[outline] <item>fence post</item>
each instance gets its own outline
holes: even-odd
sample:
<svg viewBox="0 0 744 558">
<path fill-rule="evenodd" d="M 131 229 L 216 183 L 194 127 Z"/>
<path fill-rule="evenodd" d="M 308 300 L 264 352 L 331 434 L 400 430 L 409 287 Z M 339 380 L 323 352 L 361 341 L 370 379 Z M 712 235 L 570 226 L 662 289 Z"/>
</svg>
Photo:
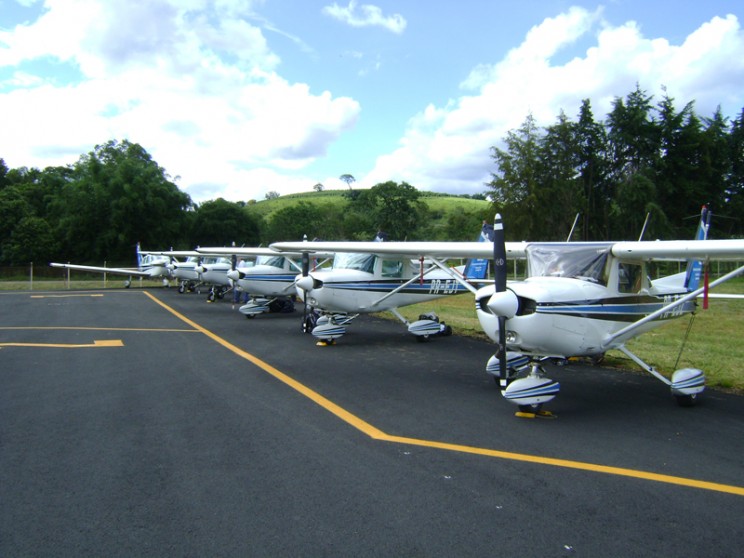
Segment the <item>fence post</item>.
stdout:
<svg viewBox="0 0 744 558">
<path fill-rule="evenodd" d="M 30 290 L 33 291 L 33 262 L 30 262 Z"/>
</svg>

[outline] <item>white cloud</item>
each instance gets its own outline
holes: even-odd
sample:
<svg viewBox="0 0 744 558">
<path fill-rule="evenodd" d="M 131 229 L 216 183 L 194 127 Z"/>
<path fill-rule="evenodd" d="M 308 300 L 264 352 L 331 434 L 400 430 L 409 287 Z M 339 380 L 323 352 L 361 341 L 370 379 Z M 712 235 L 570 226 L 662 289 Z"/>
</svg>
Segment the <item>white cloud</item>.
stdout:
<svg viewBox="0 0 744 558">
<path fill-rule="evenodd" d="M 10 167 L 72 164 L 82 154 L 111 139 L 127 139 L 141 144 L 169 172 L 188 178 L 178 185 L 200 202 L 206 187 L 228 199 L 262 198 L 264 192 L 273 189 L 286 193 L 293 181 L 285 178 L 285 188 L 277 180 L 283 169 L 297 170 L 325 154 L 330 143 L 355 124 L 361 107 L 353 98 L 312 93 L 306 84 L 291 84 L 274 72 L 280 60 L 268 47 L 261 30 L 240 17 L 249 12 L 250 2 L 221 2 L 216 5 L 206 0 L 162 0 L 146 3 L 146 10 L 121 0 L 46 0 L 46 11 L 33 23 L 0 33 L 0 66 L 17 67 L 12 79 L 0 84 L 0 104 L 3 108 L 3 133 L 0 137 L 0 154 Z M 34 63 L 53 60 L 56 65 L 69 67 L 77 78 L 61 87 L 33 72 Z"/>
<path fill-rule="evenodd" d="M 399 14 L 394 14 L 390 16 L 384 16 L 381 9 L 374 5 L 363 4 L 358 7 L 356 0 L 350 0 L 346 7 L 340 6 L 335 2 L 331 5 L 323 8 L 324 13 L 342 22 L 354 27 L 379 26 L 389 30 L 394 33 L 399 34 L 405 30 L 407 23 L 404 17 Z"/>
<path fill-rule="evenodd" d="M 714 18 L 689 35 L 681 45 L 673 45 L 663 38 L 650 39 L 643 36 L 634 21 L 615 27 L 600 20 L 600 12 L 591 13 L 581 8 L 572 8 L 567 13 L 551 18 L 530 30 L 522 44 L 511 50 L 498 64 L 477 66 L 460 86 L 473 93 L 451 101 L 444 107 L 429 106 L 410 120 L 398 150 L 378 158 L 375 169 L 360 182 L 368 187 L 382 180 L 404 180 L 421 189 L 450 192 L 482 192 L 494 169 L 489 149 L 499 144 L 509 130 L 516 129 L 530 113 L 542 127 L 554 123 L 562 108 L 571 117 L 576 115 L 583 99 L 590 99 L 595 117 L 600 121 L 610 111 L 613 98 L 631 93 L 636 84 L 660 100 L 663 86 L 680 106 L 694 99 L 696 111 L 703 116 L 711 115 L 719 103 L 724 105 L 724 114 L 736 116 L 741 107 L 744 78 L 744 37 L 736 17 Z M 596 43 L 581 55 L 561 64 L 553 62 L 555 53 L 591 33 L 596 33 Z"/>
</svg>

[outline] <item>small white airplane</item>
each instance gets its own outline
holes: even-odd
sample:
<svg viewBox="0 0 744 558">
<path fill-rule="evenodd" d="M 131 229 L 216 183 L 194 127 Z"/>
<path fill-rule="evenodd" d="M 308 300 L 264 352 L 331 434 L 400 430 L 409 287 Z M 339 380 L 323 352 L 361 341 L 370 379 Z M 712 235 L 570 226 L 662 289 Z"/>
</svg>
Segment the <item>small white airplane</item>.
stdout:
<svg viewBox="0 0 744 558">
<path fill-rule="evenodd" d="M 434 335 L 451 335 L 451 328 L 439 320 L 435 313 L 423 314 L 412 324 L 396 310 L 401 307 L 459 294 L 474 288 L 471 282 L 486 275 L 484 266 L 481 276 L 463 276 L 463 267 L 452 269 L 434 259 L 420 258 L 412 259 L 408 253 L 378 248 L 391 244 L 399 245 L 408 243 L 387 243 L 379 241 L 365 243 L 311 242 L 283 242 L 272 244 L 270 248 L 283 252 L 299 252 L 302 256 L 302 272 L 295 280 L 297 294 L 305 303 L 306 312 L 303 318 L 303 330 L 309 332 L 323 344 L 331 344 L 346 333 L 347 325 L 360 314 L 389 311 L 398 318 L 420 342 Z M 331 269 L 309 270 L 309 253 L 335 253 Z"/>
<path fill-rule="evenodd" d="M 228 273 L 237 266 L 237 258 L 232 258 L 220 256 L 204 256 L 195 268 L 195 272 L 200 276 L 201 282 L 210 286 L 207 301 L 213 302 L 217 299 L 222 299 L 226 293 L 233 289 L 233 283 L 228 277 Z"/>
<path fill-rule="evenodd" d="M 356 243 L 313 242 L 305 244 L 305 250 L 365 253 L 379 259 L 405 256 L 427 258 L 442 270 L 449 270 L 450 283 L 443 283 L 449 290 L 453 281 L 474 293 L 478 318 L 485 333 L 498 344 L 497 352 L 488 362 L 486 371 L 495 377 L 505 398 L 519 406 L 521 416 L 550 416 L 541 406 L 558 395 L 560 385 L 545 376 L 544 363 L 561 362 L 571 357 L 599 357 L 611 349 L 620 350 L 646 371 L 667 385 L 680 405 L 691 406 L 704 389 L 705 377 L 701 370 L 687 368 L 675 371 L 669 380 L 626 348 L 626 341 L 696 309 L 696 297 L 707 296 L 707 289 L 717 286 L 744 272 L 742 266 L 712 282 L 699 287 L 703 266 L 712 260 L 744 261 L 744 239 L 707 240 L 710 214 L 704 207 L 695 240 L 683 241 L 588 242 L 505 242 L 501 216 L 495 217 L 493 246 L 464 242 L 422 242 Z M 450 258 L 489 257 L 493 256 L 494 284 L 477 289 L 444 263 Z M 688 271 L 651 281 L 647 268 L 651 261 L 688 261 Z M 527 262 L 527 279 L 507 283 L 507 258 L 525 258 Z M 311 274 L 302 280 L 311 298 L 324 284 Z M 281 243 L 271 246 L 279 249 L 302 250 L 302 243 Z M 370 295 L 363 290 L 358 297 L 367 299 Z"/>
<path fill-rule="evenodd" d="M 132 277 L 150 278 L 151 279 L 162 278 L 163 286 L 169 286 L 169 282 L 172 276 L 171 270 L 169 266 L 171 263 L 171 258 L 162 254 L 161 252 L 145 252 L 141 251 L 139 242 L 136 249 L 137 263 L 137 268 L 120 268 L 91 266 L 65 263 L 59 263 L 53 262 L 49 264 L 52 267 L 89 272 L 120 275 L 124 275 L 130 277 L 124 283 L 126 288 L 130 287 Z"/>
<path fill-rule="evenodd" d="M 175 259 L 169 265 L 173 277 L 179 281 L 178 292 L 182 293 L 195 291 L 200 294 L 202 286 L 209 286 L 208 302 L 212 302 L 217 298 L 223 298 L 226 293 L 235 286 L 228 276 L 233 269 L 251 266 L 252 262 L 242 261 L 224 257 L 224 255 L 207 253 L 198 250 L 174 251 L 167 251 L 160 253 Z M 174 258 L 184 258 L 186 259 L 179 261 Z"/>
<path fill-rule="evenodd" d="M 295 282 L 297 274 L 302 269 L 299 263 L 302 253 L 280 253 L 267 247 L 207 247 L 196 249 L 199 253 L 234 257 L 255 258 L 255 263 L 250 266 L 238 266 L 227 273 L 228 277 L 240 291 L 248 293 L 252 298 L 238 309 L 248 318 L 252 318 L 260 314 L 270 312 L 294 312 L 294 299 L 296 295 Z"/>
</svg>

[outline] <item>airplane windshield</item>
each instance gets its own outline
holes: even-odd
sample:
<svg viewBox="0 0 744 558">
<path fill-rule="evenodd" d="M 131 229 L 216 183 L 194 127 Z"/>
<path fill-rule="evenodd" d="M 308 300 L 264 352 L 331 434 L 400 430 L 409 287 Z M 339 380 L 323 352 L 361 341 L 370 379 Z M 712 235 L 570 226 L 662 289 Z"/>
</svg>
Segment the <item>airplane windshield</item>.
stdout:
<svg viewBox="0 0 744 558">
<path fill-rule="evenodd" d="M 262 265 L 274 267 L 282 269 L 284 268 L 284 256 L 259 256 L 256 260 L 256 265 Z"/>
<path fill-rule="evenodd" d="M 531 244 L 527 249 L 529 277 L 546 276 L 575 278 L 603 284 L 608 283 L 605 271 L 610 249 L 610 244 L 583 244 L 577 243 L 556 245 L 546 244 Z"/>
<path fill-rule="evenodd" d="M 362 271 L 369 273 L 373 273 L 376 256 L 372 254 L 350 253 L 337 253 L 334 258 L 333 265 L 333 269 L 346 269 Z"/>
</svg>

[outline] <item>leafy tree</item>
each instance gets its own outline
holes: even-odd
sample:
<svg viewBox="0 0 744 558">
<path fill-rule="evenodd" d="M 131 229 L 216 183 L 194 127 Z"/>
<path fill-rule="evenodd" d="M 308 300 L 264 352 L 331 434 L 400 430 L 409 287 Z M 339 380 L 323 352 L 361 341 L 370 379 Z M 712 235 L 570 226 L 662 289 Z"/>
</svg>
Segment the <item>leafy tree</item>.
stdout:
<svg viewBox="0 0 744 558">
<path fill-rule="evenodd" d="M 577 158 L 577 167 L 578 177 L 583 193 L 582 197 L 583 205 L 578 209 L 581 213 L 582 232 L 581 236 L 583 240 L 608 238 L 609 232 L 607 228 L 609 211 L 609 205 L 611 198 L 608 186 L 607 141 L 606 130 L 602 124 L 595 121 L 589 99 L 584 99 L 580 108 L 578 120 L 575 130 L 575 139 L 578 151 Z"/>
<path fill-rule="evenodd" d="M 349 189 L 351 189 L 351 183 L 356 181 L 355 177 L 353 175 L 349 174 L 343 174 L 338 178 L 342 181 L 346 183 Z"/>
<path fill-rule="evenodd" d="M 540 138 L 537 125 L 532 114 L 529 114 L 521 126 L 515 131 L 509 131 L 504 141 L 506 149 L 492 147 L 492 156 L 498 168 L 497 173 L 492 173 L 492 180 L 489 184 L 492 199 L 496 210 L 502 214 L 509 224 L 505 228 L 507 238 L 517 238 L 524 239 L 535 238 L 536 220 L 540 218 L 537 214 L 537 201 L 539 185 L 540 161 L 539 144 Z"/>
<path fill-rule="evenodd" d="M 564 240 L 571 229 L 575 214 L 585 206 L 581 182 L 577 179 L 580 160 L 580 148 L 576 133 L 576 124 L 570 122 L 562 110 L 556 123 L 548 127 L 540 142 L 540 165 L 539 170 L 540 178 L 537 185 L 539 195 L 535 196 L 535 208 L 542 218 L 535 221 L 534 236 L 548 240 Z"/>
<path fill-rule="evenodd" d="M 191 207 L 191 199 L 174 185 L 165 172 L 140 145 L 125 140 L 121 142 L 112 140 L 103 145 L 97 145 L 93 151 L 83 156 L 72 168 L 55 201 L 55 211 L 60 216 L 57 225 L 57 236 L 62 239 L 66 258 L 85 261 L 131 262 L 134 247 L 139 240 L 144 248 L 167 248 L 184 235 L 185 212 Z"/>
<path fill-rule="evenodd" d="M 744 107 L 737 118 L 732 122 L 731 129 L 728 139 L 728 150 L 730 165 L 730 169 L 727 175 L 724 195 L 725 207 L 717 210 L 730 218 L 728 230 L 729 234 L 741 237 L 744 232 L 744 222 L 741 217 L 744 213 Z"/>
<path fill-rule="evenodd" d="M 493 215 L 483 215 L 485 212 L 458 211 L 447 214 L 445 225 L 443 229 L 443 237 L 439 238 L 435 235 L 431 240 L 460 241 L 474 241 L 477 237 L 484 221 L 493 222 Z"/>
<path fill-rule="evenodd" d="M 254 246 L 258 244 L 259 236 L 259 225 L 245 210 L 242 204 L 228 201 L 219 198 L 212 201 L 205 202 L 198 207 L 194 213 L 190 236 L 192 245 L 210 246 L 227 246 L 233 243 L 239 245 Z"/>
<path fill-rule="evenodd" d="M 3 158 L 0 158 L 0 190 L 4 189 L 6 182 L 6 176 L 10 169 L 7 166 Z"/>
<path fill-rule="evenodd" d="M 420 199 L 420 193 L 416 188 L 405 182 L 398 184 L 392 181 L 378 184 L 371 189 L 362 191 L 356 200 L 351 203 L 351 216 L 361 225 L 357 231 L 357 238 L 372 239 L 379 230 L 383 230 L 391 240 L 399 240 L 412 239 L 418 237 L 420 224 L 425 223 L 427 207 Z"/>
<path fill-rule="evenodd" d="M 0 191 L 0 262 L 9 265 L 13 263 L 16 258 L 20 258 L 26 262 L 31 261 L 26 255 L 19 254 L 17 243 L 14 244 L 12 237 L 14 232 L 24 220 L 34 216 L 33 209 L 26 199 L 22 192 L 22 188 L 18 186 L 8 186 Z"/>
<path fill-rule="evenodd" d="M 7 244 L 2 250 L 10 265 L 19 265 L 31 262 L 41 264 L 51 261 L 58 248 L 58 244 L 51 227 L 43 218 L 35 216 L 23 217 L 14 228 Z"/>
<path fill-rule="evenodd" d="M 309 202 L 301 201 L 296 204 L 280 209 L 273 214 L 266 226 L 262 236 L 267 243 L 281 241 L 295 241 L 302 240 L 306 235 L 309 240 L 322 236 L 321 228 L 323 220 L 318 217 L 318 205 Z"/>
</svg>

